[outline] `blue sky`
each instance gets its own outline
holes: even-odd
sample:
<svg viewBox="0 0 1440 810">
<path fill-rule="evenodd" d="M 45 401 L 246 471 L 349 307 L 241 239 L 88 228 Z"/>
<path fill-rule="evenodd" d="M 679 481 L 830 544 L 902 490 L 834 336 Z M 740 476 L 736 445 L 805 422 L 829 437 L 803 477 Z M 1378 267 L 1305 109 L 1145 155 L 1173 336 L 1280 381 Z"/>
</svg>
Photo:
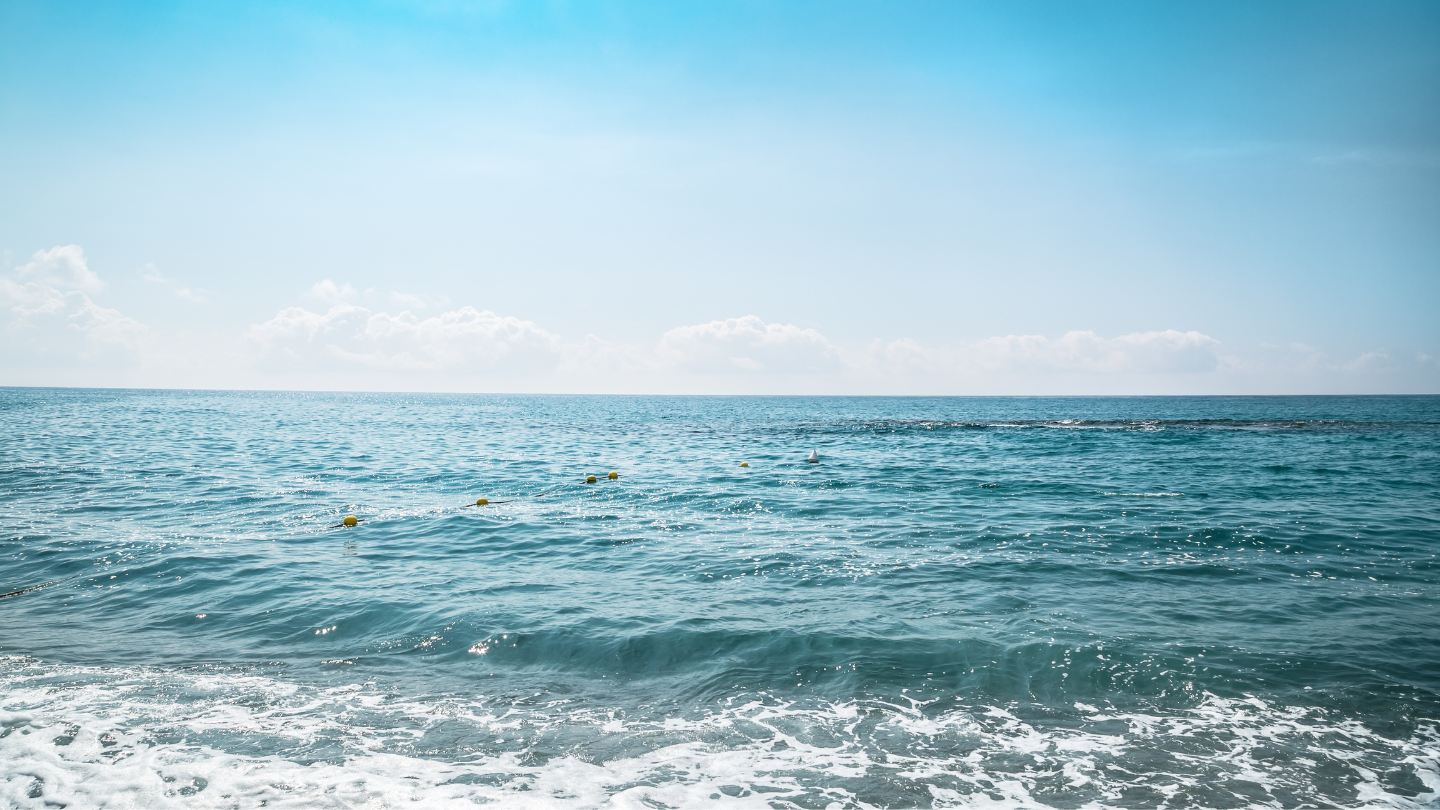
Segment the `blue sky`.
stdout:
<svg viewBox="0 0 1440 810">
<path fill-rule="evenodd" d="M 484 2 L 67 4 L 0 1 L 0 383 L 398 390 L 858 393 L 1255 393 L 1440 391 L 1440 46 L 1440 4 L 1422 3 L 530 3 Z"/>
</svg>

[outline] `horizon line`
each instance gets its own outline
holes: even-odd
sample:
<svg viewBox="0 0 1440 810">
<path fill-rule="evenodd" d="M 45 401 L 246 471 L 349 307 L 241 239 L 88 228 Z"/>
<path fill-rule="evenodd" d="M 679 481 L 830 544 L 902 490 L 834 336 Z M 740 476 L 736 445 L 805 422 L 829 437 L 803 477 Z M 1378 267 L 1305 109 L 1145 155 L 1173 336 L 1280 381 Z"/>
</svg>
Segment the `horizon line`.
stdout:
<svg viewBox="0 0 1440 810">
<path fill-rule="evenodd" d="M 753 398 L 779 398 L 918 399 L 951 398 L 955 399 L 1040 398 L 1098 399 L 1143 398 L 1155 399 L 1328 398 L 1408 398 L 1440 397 L 1440 393 L 1357 393 L 1231 394 L 707 394 L 685 393 L 575 393 L 553 392 L 472 392 L 294 389 L 171 387 L 70 386 L 0 385 L 0 390 L 46 390 L 69 391 L 233 393 L 379 395 L 472 396 L 554 397 Z"/>
</svg>

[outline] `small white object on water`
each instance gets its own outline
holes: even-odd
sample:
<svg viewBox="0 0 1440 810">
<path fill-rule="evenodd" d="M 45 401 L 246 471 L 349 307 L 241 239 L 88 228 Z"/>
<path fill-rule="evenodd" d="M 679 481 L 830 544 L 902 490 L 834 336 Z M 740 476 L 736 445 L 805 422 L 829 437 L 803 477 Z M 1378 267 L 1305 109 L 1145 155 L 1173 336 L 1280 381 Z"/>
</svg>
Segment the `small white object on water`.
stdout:
<svg viewBox="0 0 1440 810">
<path fill-rule="evenodd" d="M 813 450 L 807 460 L 808 463 L 819 463 L 819 459 L 818 450 Z"/>
</svg>

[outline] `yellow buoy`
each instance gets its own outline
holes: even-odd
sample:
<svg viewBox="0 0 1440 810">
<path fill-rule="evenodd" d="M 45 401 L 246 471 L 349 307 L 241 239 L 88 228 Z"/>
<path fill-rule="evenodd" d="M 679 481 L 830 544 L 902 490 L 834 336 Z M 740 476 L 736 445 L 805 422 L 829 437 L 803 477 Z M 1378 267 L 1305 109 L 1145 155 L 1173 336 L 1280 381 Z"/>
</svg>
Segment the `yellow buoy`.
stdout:
<svg viewBox="0 0 1440 810">
<path fill-rule="evenodd" d="M 477 506 L 481 506 L 488 505 L 488 499 L 481 497 L 483 498 L 478 498 L 475 504 Z"/>
<path fill-rule="evenodd" d="M 739 466 L 741 467 L 748 468 L 750 465 L 746 462 L 741 462 Z"/>
<path fill-rule="evenodd" d="M 352 515 L 348 515 L 342 521 L 344 526 L 351 527 L 355 526 L 359 523 L 356 517 Z"/>
<path fill-rule="evenodd" d="M 586 479 L 586 483 L 592 484 L 597 482 L 597 477 L 593 475 L 589 475 Z"/>
<path fill-rule="evenodd" d="M 609 472 L 607 477 L 611 480 L 616 480 L 619 476 L 618 472 L 614 471 Z"/>
</svg>

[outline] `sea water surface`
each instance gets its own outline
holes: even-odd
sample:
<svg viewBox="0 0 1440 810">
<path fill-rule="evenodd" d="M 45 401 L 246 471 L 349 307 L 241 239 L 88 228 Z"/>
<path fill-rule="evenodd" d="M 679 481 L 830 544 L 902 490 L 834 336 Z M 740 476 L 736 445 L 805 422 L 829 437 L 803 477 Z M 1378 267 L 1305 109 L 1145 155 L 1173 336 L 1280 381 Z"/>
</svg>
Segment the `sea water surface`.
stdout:
<svg viewBox="0 0 1440 810">
<path fill-rule="evenodd" d="M 1440 807 L 1440 397 L 1169 398 L 717 398 L 410 395 L 0 389 L 0 592 L 53 583 L 0 599 L 0 807 L 177 807 L 866 808 L 877 807 Z"/>
</svg>

